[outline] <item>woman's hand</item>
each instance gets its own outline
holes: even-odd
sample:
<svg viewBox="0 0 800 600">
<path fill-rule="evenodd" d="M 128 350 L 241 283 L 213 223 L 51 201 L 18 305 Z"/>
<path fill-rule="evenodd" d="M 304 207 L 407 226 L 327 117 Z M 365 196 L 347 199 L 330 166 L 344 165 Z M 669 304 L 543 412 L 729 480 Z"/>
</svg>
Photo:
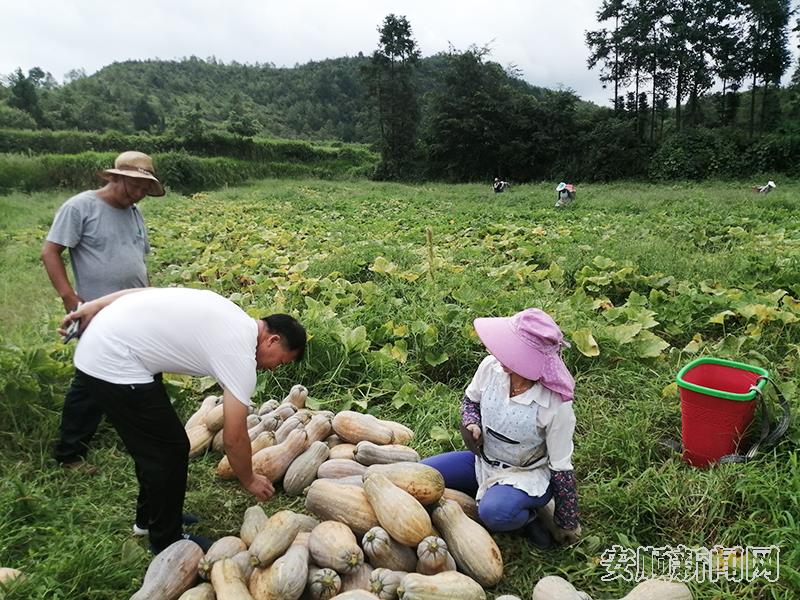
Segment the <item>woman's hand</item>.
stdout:
<svg viewBox="0 0 800 600">
<path fill-rule="evenodd" d="M 555 540 L 558 544 L 568 546 L 578 542 L 581 536 L 581 527 L 579 524 L 575 529 L 569 530 L 556 527 L 552 533 Z"/>
<path fill-rule="evenodd" d="M 479 454 L 481 443 L 481 431 L 480 426 L 476 424 L 472 424 L 465 426 L 462 424 L 460 428 L 461 432 L 461 435 L 466 447 L 475 454 Z"/>
</svg>

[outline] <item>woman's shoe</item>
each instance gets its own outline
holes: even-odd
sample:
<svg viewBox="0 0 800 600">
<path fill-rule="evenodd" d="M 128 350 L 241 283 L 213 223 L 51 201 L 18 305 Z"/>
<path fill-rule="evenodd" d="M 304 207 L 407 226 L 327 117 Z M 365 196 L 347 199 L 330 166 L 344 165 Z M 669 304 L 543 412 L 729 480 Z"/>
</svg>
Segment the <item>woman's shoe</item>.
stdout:
<svg viewBox="0 0 800 600">
<path fill-rule="evenodd" d="M 529 542 L 539 549 L 544 551 L 552 549 L 555 547 L 554 539 L 547 528 L 542 523 L 540 519 L 536 518 L 523 527 L 525 534 Z"/>
</svg>

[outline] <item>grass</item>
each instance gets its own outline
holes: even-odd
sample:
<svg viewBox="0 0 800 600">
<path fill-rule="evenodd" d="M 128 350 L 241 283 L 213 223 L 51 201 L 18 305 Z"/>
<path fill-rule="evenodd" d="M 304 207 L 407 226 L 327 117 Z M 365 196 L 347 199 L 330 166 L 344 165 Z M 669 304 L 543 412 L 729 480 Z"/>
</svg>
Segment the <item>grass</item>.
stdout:
<svg viewBox="0 0 800 600">
<path fill-rule="evenodd" d="M 304 363 L 259 376 L 259 400 L 282 396 L 294 382 L 308 385 L 315 405 L 333 409 L 354 407 L 408 423 L 418 433 L 413 444 L 423 456 L 457 447 L 458 402 L 483 353 L 470 325 L 476 316 L 510 314 L 530 305 L 549 310 L 574 342 L 587 330 L 598 343 L 599 356 L 586 356 L 577 342 L 564 356 L 577 381 L 575 457 L 585 538 L 576 546 L 542 555 L 514 534 L 498 535 L 508 576 L 489 596 L 510 592 L 525 598 L 542 575 L 561 574 L 594 597 L 622 597 L 633 584 L 603 579 L 602 551 L 613 546 L 780 546 L 779 581 L 691 583 L 698 598 L 794 598 L 800 586 L 800 536 L 796 518 L 800 495 L 796 422 L 782 442 L 750 463 L 703 470 L 690 468 L 657 441 L 680 436 L 680 408 L 672 381 L 680 367 L 696 356 L 710 354 L 766 366 L 786 390 L 795 408 L 800 362 L 796 299 L 800 297 L 800 231 L 796 219 L 798 186 L 787 183 L 765 198 L 733 183 L 666 185 L 624 184 L 580 186 L 576 206 L 555 212 L 552 185 L 519 186 L 497 196 L 487 186 L 271 180 L 216 192 L 145 200 L 141 206 L 151 232 L 150 269 L 154 284 L 208 287 L 231 297 L 254 316 L 284 309 L 299 316 L 313 336 Z M 0 565 L 23 569 L 30 577 L 6 598 L 120 598 L 137 589 L 149 559 L 142 543 L 130 536 L 136 490 L 132 465 L 112 429 L 103 425 L 90 457 L 103 472 L 93 481 L 58 471 L 50 460 L 72 348 L 59 344 L 53 329 L 63 311 L 37 257 L 53 213 L 67 193 L 0 196 L 0 322 L 2 326 L 0 397 Z M 216 537 L 236 532 L 250 497 L 235 483 L 218 481 L 212 472 L 219 457 L 210 455 L 191 462 L 186 509 L 204 517 L 197 532 Z M 197 380 L 171 378 L 176 409 L 187 418 L 203 395 Z M 302 507 L 302 500 L 280 496 L 264 508 Z M 631 340 L 620 334 L 622 326 L 642 329 Z M 431 229 L 433 260 L 425 240 Z"/>
</svg>

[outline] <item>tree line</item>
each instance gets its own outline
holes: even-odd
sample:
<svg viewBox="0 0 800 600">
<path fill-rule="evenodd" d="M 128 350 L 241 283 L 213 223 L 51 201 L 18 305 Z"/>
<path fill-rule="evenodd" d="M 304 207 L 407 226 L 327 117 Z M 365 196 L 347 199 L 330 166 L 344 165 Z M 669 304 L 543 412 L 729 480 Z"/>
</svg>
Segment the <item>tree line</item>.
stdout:
<svg viewBox="0 0 800 600">
<path fill-rule="evenodd" d="M 586 32 L 590 68 L 598 68 L 600 79 L 614 91 L 609 108 L 582 101 L 572 90 L 548 90 L 528 84 L 517 69 L 496 64 L 488 47 L 455 48 L 423 59 L 408 19 L 391 13 L 377 28 L 377 46 L 372 55 L 338 58 L 280 69 L 270 64 L 243 65 L 193 57 L 179 61 L 132 61 L 110 65 L 91 77 L 80 71 L 70 72 L 62 86 L 38 66 L 26 74 L 17 69 L 0 88 L 0 128 L 141 132 L 178 137 L 210 156 L 221 133 L 246 139 L 254 136 L 369 143 L 382 155 L 374 176 L 381 179 L 475 181 L 497 176 L 514 181 L 739 176 L 768 172 L 795 173 L 800 167 L 800 80 L 783 90 L 779 83 L 789 64 L 788 25 L 791 14 L 787 0 L 604 0 L 598 14 L 598 30 Z"/>
<path fill-rule="evenodd" d="M 383 176 L 413 173 L 459 181 L 496 176 L 519 180 L 554 178 L 563 180 L 653 177 L 662 179 L 746 176 L 768 172 L 797 173 L 800 154 L 798 88 L 797 77 L 789 90 L 780 90 L 780 81 L 789 66 L 788 29 L 791 12 L 788 0 L 700 0 L 604 0 L 598 13 L 598 23 L 613 22 L 613 27 L 586 32 L 590 68 L 599 66 L 601 81 L 613 84 L 612 109 L 585 108 L 572 91 L 551 91 L 538 95 L 526 94 L 519 75 L 487 60 L 489 49 L 473 47 L 462 53 L 451 48 L 438 87 L 426 95 L 426 111 L 420 116 L 413 75 L 419 54 L 407 19 L 388 15 L 379 29 L 379 43 L 368 68 L 370 91 L 379 111 Z M 750 82 L 748 112 L 740 108 L 741 91 L 746 80 Z M 756 98 L 761 102 L 756 125 Z M 717 83 L 722 91 L 709 93 Z M 419 129 L 418 142 L 410 138 Z"/>
<path fill-rule="evenodd" d="M 791 9 L 789 0 L 603 0 L 597 15 L 599 22 L 610 22 L 610 26 L 587 32 L 586 41 L 590 51 L 589 68 L 599 67 L 601 81 L 613 85 L 614 110 L 634 112 L 642 136 L 647 135 L 651 141 L 655 138 L 658 118 L 663 121 L 669 98 L 674 102 L 674 128 L 679 131 L 686 125 L 698 125 L 702 120 L 700 101 L 716 85 L 722 90 L 717 94 L 719 121 L 721 125 L 734 125 L 741 98 L 737 92 L 748 82 L 750 86 L 750 104 L 747 112 L 748 132 L 751 137 L 756 129 L 756 95 L 761 87 L 760 130 L 770 129 L 777 123 L 780 107 L 772 91 L 780 87 L 780 81 L 790 64 L 788 40 Z M 687 114 L 683 116 L 684 102 Z M 629 89 L 625 96 L 620 92 Z"/>
</svg>

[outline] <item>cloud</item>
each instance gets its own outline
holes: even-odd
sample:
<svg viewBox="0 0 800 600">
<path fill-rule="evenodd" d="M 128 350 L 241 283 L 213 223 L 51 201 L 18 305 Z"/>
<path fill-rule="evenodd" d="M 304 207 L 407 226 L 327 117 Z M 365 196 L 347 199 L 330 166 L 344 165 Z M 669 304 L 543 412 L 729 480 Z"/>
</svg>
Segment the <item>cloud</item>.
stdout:
<svg viewBox="0 0 800 600">
<path fill-rule="evenodd" d="M 449 43 L 462 50 L 474 45 L 491 47 L 491 59 L 505 66 L 515 64 L 529 83 L 545 87 L 565 86 L 586 99 L 607 105 L 609 93 L 601 87 L 597 71 L 588 71 L 584 33 L 597 27 L 595 16 L 601 0 L 495 0 L 494 4 L 479 0 L 291 0 L 218 0 L 139 0 L 135 4 L 116 0 L 27 0 L 23 2 L 5 2 L 0 29 L 0 75 L 39 66 L 61 80 L 66 72 L 81 67 L 89 74 L 115 61 L 214 56 L 223 62 L 266 63 L 289 67 L 313 60 L 370 53 L 377 47 L 377 28 L 389 12 L 407 16 L 424 57 L 447 50 Z"/>
</svg>

